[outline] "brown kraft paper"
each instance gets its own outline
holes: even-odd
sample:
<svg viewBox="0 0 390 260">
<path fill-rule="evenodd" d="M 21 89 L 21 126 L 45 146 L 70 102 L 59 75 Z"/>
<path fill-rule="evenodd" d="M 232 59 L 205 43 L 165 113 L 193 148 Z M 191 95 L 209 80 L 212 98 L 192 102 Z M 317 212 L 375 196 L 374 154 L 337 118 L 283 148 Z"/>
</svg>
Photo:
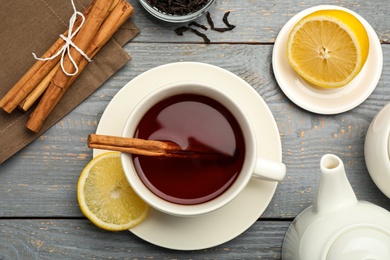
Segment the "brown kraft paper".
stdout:
<svg viewBox="0 0 390 260">
<path fill-rule="evenodd" d="M 70 0 L 19 0 L 17 1 L 2 1 L 0 11 L 1 22 L 0 27 L 0 97 L 1 99 L 35 62 L 32 52 L 40 56 L 58 39 L 59 35 L 63 33 L 68 29 L 69 19 L 74 11 Z M 128 53 L 123 50 L 122 46 L 133 38 L 139 33 L 139 29 L 132 23 L 130 18 L 117 32 L 112 38 L 98 53 L 65 94 L 46 120 L 37 134 L 29 130 L 25 126 L 33 109 L 25 113 L 16 109 L 11 115 L 0 109 L 0 164 L 38 137 L 57 122 L 90 95 L 131 59 Z M 77 10 L 81 12 L 90 4 L 90 0 L 75 0 Z"/>
</svg>

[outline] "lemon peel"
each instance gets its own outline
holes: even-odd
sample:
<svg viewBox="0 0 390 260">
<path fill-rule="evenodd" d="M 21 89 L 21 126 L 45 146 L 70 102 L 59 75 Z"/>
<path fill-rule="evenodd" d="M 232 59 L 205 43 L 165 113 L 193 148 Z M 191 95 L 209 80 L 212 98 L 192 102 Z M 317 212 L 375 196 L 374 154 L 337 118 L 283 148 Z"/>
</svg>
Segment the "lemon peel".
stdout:
<svg viewBox="0 0 390 260">
<path fill-rule="evenodd" d="M 289 34 L 286 51 L 288 61 L 294 70 L 303 78 L 314 85 L 325 88 L 336 88 L 343 87 L 356 77 L 361 70 L 367 59 L 369 51 L 369 40 L 367 32 L 362 23 L 351 13 L 341 10 L 321 10 L 312 13 L 301 19 L 293 28 Z"/>
<path fill-rule="evenodd" d="M 79 206 L 83 214 L 93 223 L 100 228 L 110 231 L 120 231 L 129 229 L 139 224 L 146 219 L 149 211 L 149 206 L 133 191 L 126 178 L 123 171 L 120 159 L 120 153 L 116 152 L 106 152 L 92 159 L 83 170 L 80 175 L 77 186 L 77 195 Z"/>
</svg>

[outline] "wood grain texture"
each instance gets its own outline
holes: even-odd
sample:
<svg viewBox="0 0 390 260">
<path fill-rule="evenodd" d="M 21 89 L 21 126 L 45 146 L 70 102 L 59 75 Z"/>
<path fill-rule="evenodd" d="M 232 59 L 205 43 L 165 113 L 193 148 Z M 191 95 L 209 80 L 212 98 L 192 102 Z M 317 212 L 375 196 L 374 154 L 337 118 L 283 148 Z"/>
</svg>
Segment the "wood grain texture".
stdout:
<svg viewBox="0 0 390 260">
<path fill-rule="evenodd" d="M 178 26 L 157 21 L 144 11 L 136 0 L 130 0 L 136 11 L 133 20 L 141 30 L 141 34 L 124 49 L 132 56 L 132 60 L 85 101 L 34 142 L 0 166 L 0 259 L 39 259 L 78 258 L 149 259 L 280 259 L 280 249 L 285 232 L 294 217 L 313 202 L 319 177 L 319 160 L 326 153 L 334 153 L 343 160 L 349 180 L 359 199 L 369 201 L 390 210 L 390 200 L 381 193 L 371 180 L 364 161 L 364 142 L 366 133 L 373 118 L 390 100 L 390 48 L 389 41 L 390 20 L 386 18 L 386 13 L 390 8 L 390 2 L 386 0 L 364 1 L 314 1 L 306 2 L 291 0 L 281 2 L 248 0 L 238 1 L 217 1 L 210 11 L 217 22 L 227 10 L 232 11 L 229 20 L 238 26 L 236 30 L 224 33 L 210 32 L 212 44 L 204 45 L 197 36 L 189 34 L 182 37 L 176 36 L 172 30 Z M 144 72 L 157 66 L 180 61 L 193 61 L 209 63 L 231 71 L 249 83 L 266 102 L 273 114 L 279 130 L 283 149 L 283 161 L 287 166 L 287 177 L 279 185 L 271 202 L 259 221 L 243 234 L 230 242 L 214 248 L 190 252 L 166 250 L 149 244 L 129 233 L 111 233 L 100 230 L 83 218 L 78 206 L 76 196 L 76 185 L 80 172 L 93 156 L 86 144 L 87 135 L 95 132 L 102 113 L 115 94 L 129 81 Z M 367 100 L 355 109 L 338 115 L 327 116 L 310 113 L 297 106 L 286 97 L 277 84 L 272 71 L 272 57 L 273 43 L 281 27 L 296 13 L 306 8 L 319 4 L 336 4 L 349 8 L 362 15 L 374 28 L 383 44 L 384 66 L 379 84 Z M 205 23 L 205 17 L 200 17 L 197 22 Z"/>
<path fill-rule="evenodd" d="M 73 220 L 0 220 L 0 259 L 5 260 L 32 259 L 157 259 L 270 259 L 280 259 L 282 241 L 289 224 L 288 221 L 279 222 L 275 221 L 258 222 L 235 239 L 217 247 L 197 251 L 182 251 L 163 249 L 146 242 L 127 231 L 115 233 L 104 231 L 94 227 L 88 220 L 71 219 Z"/>
<path fill-rule="evenodd" d="M 263 218 L 291 218 L 312 203 L 319 175 L 319 160 L 324 153 L 334 153 L 341 157 L 345 164 L 347 173 L 359 199 L 370 201 L 390 209 L 390 202 L 374 185 L 366 169 L 363 154 L 365 135 L 371 121 L 377 112 L 390 101 L 390 90 L 386 87 L 390 80 L 390 62 L 386 57 L 382 77 L 373 94 L 360 106 L 348 112 L 333 116 L 318 115 L 305 111 L 288 100 L 275 82 L 270 61 L 272 50 L 272 45 L 179 45 L 172 49 L 171 44 L 161 44 L 158 49 L 152 44 L 131 43 L 125 47 L 134 59 L 81 105 L 38 139 L 0 167 L 0 197 L 8 202 L 0 212 L 0 216 L 39 217 L 61 216 L 80 217 L 75 194 L 75 187 L 80 172 L 93 155 L 86 145 L 86 139 L 89 133 L 95 132 L 99 119 L 110 100 L 128 81 L 147 70 L 166 63 L 182 61 L 194 61 L 205 62 L 219 66 L 236 74 L 252 85 L 268 105 L 274 116 L 281 136 L 283 152 L 283 160 L 287 166 L 287 175 L 285 180 L 279 185 L 271 205 L 264 214 Z M 384 57 L 390 54 L 389 45 L 383 45 Z"/>
<path fill-rule="evenodd" d="M 222 42 L 252 44 L 273 43 L 283 25 L 294 15 L 307 8 L 318 5 L 338 5 L 349 9 L 359 14 L 370 23 L 377 33 L 382 43 L 389 43 L 390 39 L 390 22 L 387 18 L 387 10 L 390 10 L 390 2 L 383 0 L 366 1 L 362 0 L 323 1 L 319 0 L 305 1 L 290 0 L 282 1 L 264 0 L 260 1 L 256 0 L 246 0 L 242 1 L 230 0 L 217 0 L 209 10 L 216 25 L 223 26 L 222 17 L 226 11 L 231 11 L 228 21 L 237 26 L 233 31 L 222 33 L 208 31 L 206 32 L 212 43 Z M 128 1 L 135 7 L 136 12 L 133 18 L 135 22 L 141 29 L 141 34 L 133 42 L 165 42 L 198 43 L 202 42 L 200 38 L 190 33 L 186 33 L 184 37 L 178 37 L 172 30 L 181 25 L 171 24 L 159 21 L 144 10 L 137 0 Z M 196 21 L 204 25 L 209 26 L 204 16 L 197 19 Z"/>
</svg>

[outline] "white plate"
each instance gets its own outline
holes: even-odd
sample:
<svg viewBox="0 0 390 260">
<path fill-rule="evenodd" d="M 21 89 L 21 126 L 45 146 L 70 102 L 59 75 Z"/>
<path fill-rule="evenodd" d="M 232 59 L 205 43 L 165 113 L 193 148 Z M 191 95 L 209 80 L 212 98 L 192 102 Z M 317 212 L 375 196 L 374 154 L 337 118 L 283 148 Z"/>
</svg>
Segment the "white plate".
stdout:
<svg viewBox="0 0 390 260">
<path fill-rule="evenodd" d="M 337 6 L 327 5 L 322 5 L 306 9 L 293 17 L 287 22 L 281 30 L 275 42 L 273 53 L 272 63 L 275 77 L 280 87 L 289 99 L 302 108 L 309 111 L 320 114 L 335 114 L 344 112 L 354 108 L 362 103 L 374 90 L 380 78 L 383 65 L 383 56 L 380 42 L 374 30 L 367 21 L 357 14 L 348 9 Z M 289 33 L 295 24 L 305 16 L 315 11 L 326 9 L 337 9 L 346 11 L 356 16 L 362 23 L 368 33 L 370 44 L 369 54 L 367 60 L 360 73 L 350 83 L 343 87 L 338 89 L 326 89 L 313 87 L 296 73 L 289 64 L 286 55 L 286 47 Z"/>
<path fill-rule="evenodd" d="M 164 65 L 150 70 L 138 76 L 125 85 L 115 96 L 109 104 L 102 116 L 97 129 L 98 134 L 122 135 L 122 130 L 129 115 L 137 104 L 149 93 L 159 87 L 181 81 L 199 81 L 216 86 L 234 96 L 248 114 L 254 126 L 258 145 L 258 155 L 278 161 L 282 160 L 282 152 L 278 129 L 273 117 L 267 105 L 254 89 L 242 79 L 232 73 L 218 67 L 202 63 L 186 62 L 181 62 Z M 134 234 L 143 239 L 161 247 L 182 250 L 192 250 L 208 248 L 221 244 L 234 238 L 249 228 L 262 214 L 270 202 L 278 183 L 252 179 L 242 193 L 226 206 L 209 214 L 198 217 L 191 217 L 185 218 L 172 216 L 153 210 L 144 222 L 130 230 Z M 103 151 L 94 150 L 94 157 Z"/>
</svg>

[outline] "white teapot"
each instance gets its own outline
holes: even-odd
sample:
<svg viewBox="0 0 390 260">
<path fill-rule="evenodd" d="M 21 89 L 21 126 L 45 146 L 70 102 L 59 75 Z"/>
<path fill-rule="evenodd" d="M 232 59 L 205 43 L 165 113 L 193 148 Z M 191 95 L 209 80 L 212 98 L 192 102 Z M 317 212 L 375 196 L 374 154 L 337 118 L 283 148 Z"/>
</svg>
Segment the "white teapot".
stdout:
<svg viewBox="0 0 390 260">
<path fill-rule="evenodd" d="M 320 165 L 321 173 L 317 194 L 312 205 L 299 214 L 291 224 L 284 238 L 282 252 L 282 259 L 287 260 L 350 260 L 365 259 L 370 260 L 379 259 L 390 260 L 390 212 L 378 206 L 368 202 L 358 201 L 346 176 L 343 163 L 337 156 L 330 154 L 326 154 L 321 159 Z"/>
<path fill-rule="evenodd" d="M 390 128 L 390 103 L 381 109 L 372 121 L 366 135 L 365 144 L 364 148 L 365 160 L 368 171 L 374 182 L 377 186 L 386 196 L 390 198 Z"/>
</svg>

